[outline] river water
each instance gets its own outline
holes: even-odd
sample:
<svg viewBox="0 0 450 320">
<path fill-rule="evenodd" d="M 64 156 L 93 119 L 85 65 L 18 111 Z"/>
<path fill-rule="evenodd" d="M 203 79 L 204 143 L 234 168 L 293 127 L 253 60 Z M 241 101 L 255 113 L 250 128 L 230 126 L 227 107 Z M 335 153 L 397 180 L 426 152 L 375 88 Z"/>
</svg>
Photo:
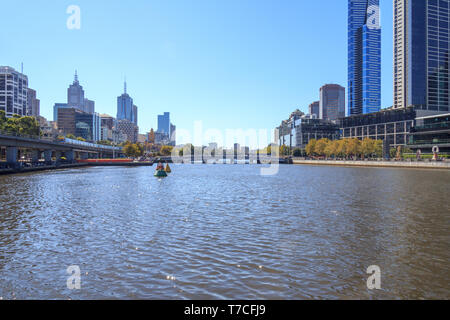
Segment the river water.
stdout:
<svg viewBox="0 0 450 320">
<path fill-rule="evenodd" d="M 153 177 L 153 168 L 81 168 L 20 175 L 0 176 L 0 299 L 439 299 L 450 299 L 450 207 L 449 203 L 450 171 L 300 166 L 281 166 L 278 175 L 261 177 L 259 165 L 174 165 L 171 176 L 161 181 Z M 378 265 L 381 271 L 381 290 L 367 289 L 367 267 Z M 67 283 L 69 266 L 79 266 L 81 273 L 81 290 L 68 290 Z"/>
</svg>

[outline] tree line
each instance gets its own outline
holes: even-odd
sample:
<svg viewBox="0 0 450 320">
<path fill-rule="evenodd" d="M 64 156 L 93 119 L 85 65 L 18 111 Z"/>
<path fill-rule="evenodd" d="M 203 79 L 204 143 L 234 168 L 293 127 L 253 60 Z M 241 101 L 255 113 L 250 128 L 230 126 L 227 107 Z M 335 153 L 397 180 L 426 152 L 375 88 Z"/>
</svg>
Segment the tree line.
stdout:
<svg viewBox="0 0 450 320">
<path fill-rule="evenodd" d="M 350 138 L 338 140 L 330 140 L 325 138 L 319 140 L 311 139 L 305 149 L 306 154 L 311 157 L 343 158 L 378 158 L 382 157 L 383 144 L 382 140 L 376 140 L 368 138 L 361 140 L 354 138 Z"/>
<path fill-rule="evenodd" d="M 6 112 L 0 109 L 0 131 L 7 134 L 11 134 L 29 136 L 40 136 L 40 127 L 38 122 L 35 117 L 15 115 L 9 118 L 6 117 Z"/>
</svg>

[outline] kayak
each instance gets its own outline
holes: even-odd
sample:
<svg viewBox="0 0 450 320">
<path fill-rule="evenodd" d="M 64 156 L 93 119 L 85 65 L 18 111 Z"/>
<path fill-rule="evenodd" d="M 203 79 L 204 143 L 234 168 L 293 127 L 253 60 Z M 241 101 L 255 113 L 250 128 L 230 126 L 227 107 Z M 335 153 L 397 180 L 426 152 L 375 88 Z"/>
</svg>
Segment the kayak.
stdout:
<svg viewBox="0 0 450 320">
<path fill-rule="evenodd" d="M 163 178 L 168 176 L 166 172 L 163 170 L 157 170 L 154 175 L 155 177 L 159 178 Z"/>
</svg>

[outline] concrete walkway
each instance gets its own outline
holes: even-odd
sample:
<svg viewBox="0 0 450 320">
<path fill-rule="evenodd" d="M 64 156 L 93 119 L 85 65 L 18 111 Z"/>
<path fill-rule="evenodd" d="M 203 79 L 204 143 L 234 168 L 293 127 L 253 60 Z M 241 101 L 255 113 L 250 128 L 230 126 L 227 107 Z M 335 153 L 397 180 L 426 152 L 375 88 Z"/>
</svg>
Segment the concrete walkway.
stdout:
<svg viewBox="0 0 450 320">
<path fill-rule="evenodd" d="M 411 168 L 434 169 L 450 169 L 450 162 L 445 162 L 443 161 L 439 162 L 433 161 L 427 162 L 423 161 L 419 162 L 410 161 L 359 161 L 319 160 L 307 160 L 293 159 L 293 164 L 298 165 L 319 165 L 332 166 L 373 167 L 379 167 L 402 168 Z"/>
</svg>

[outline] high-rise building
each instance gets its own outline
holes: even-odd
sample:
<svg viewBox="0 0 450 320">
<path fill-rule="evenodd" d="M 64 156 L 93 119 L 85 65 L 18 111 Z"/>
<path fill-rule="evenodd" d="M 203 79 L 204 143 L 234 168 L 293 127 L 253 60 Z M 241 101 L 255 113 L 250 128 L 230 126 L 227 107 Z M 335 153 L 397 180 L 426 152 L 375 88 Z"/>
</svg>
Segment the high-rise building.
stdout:
<svg viewBox="0 0 450 320">
<path fill-rule="evenodd" d="M 76 108 L 82 111 L 84 111 L 85 103 L 85 94 L 82 86 L 79 84 L 77 71 L 76 73 L 75 71 L 75 75 L 73 84 L 68 87 L 67 94 L 68 98 L 67 99 L 67 103 L 69 107 Z"/>
<path fill-rule="evenodd" d="M 117 120 L 117 130 L 121 132 L 127 137 L 127 141 L 131 142 L 132 143 L 136 143 L 138 139 L 138 132 L 139 128 L 132 122 L 126 119 L 121 119 L 123 120 Z"/>
<path fill-rule="evenodd" d="M 26 115 L 28 102 L 27 98 L 28 92 L 28 77 L 25 75 L 16 71 L 16 70 L 10 67 L 0 66 L 0 110 L 5 111 L 7 117 L 11 117 L 16 114 L 22 116 Z"/>
<path fill-rule="evenodd" d="M 28 116 L 39 117 L 40 115 L 40 101 L 41 100 L 37 99 L 36 91 L 32 89 L 28 88 L 27 99 L 27 106 L 26 115 Z"/>
<path fill-rule="evenodd" d="M 117 120 L 127 120 L 137 125 L 137 108 L 133 103 L 133 99 L 128 95 L 127 90 L 127 85 L 125 81 L 124 86 L 124 93 L 120 96 L 117 99 Z"/>
<path fill-rule="evenodd" d="M 53 108 L 53 120 L 54 122 L 58 122 L 58 110 L 60 109 L 67 108 L 71 108 L 65 103 L 55 103 L 54 107 Z"/>
<path fill-rule="evenodd" d="M 381 109 L 381 37 L 380 14 L 379 0 L 348 0 L 348 115 L 362 114 L 376 112 Z"/>
<path fill-rule="evenodd" d="M 101 123 L 99 115 L 96 113 L 91 114 L 82 111 L 77 108 L 59 108 L 57 112 L 58 112 L 58 120 L 57 125 L 62 134 L 66 135 L 71 134 L 78 138 L 79 137 L 83 138 L 88 141 L 93 142 L 101 140 Z"/>
<path fill-rule="evenodd" d="M 102 127 L 105 127 L 109 129 L 110 130 L 112 130 L 115 125 L 115 119 L 111 116 L 107 114 L 100 114 L 101 124 Z"/>
<path fill-rule="evenodd" d="M 83 110 L 84 112 L 92 114 L 95 113 L 95 102 L 91 100 L 85 98 L 85 101 Z"/>
<path fill-rule="evenodd" d="M 446 0 L 394 0 L 394 108 L 404 108 L 412 105 L 417 109 L 435 112 L 450 112 L 449 105 L 449 27 L 450 15 L 449 10 L 450 2 Z"/>
<path fill-rule="evenodd" d="M 164 114 L 162 115 L 158 115 L 158 128 L 157 132 L 160 133 L 164 133 L 170 136 L 171 131 L 170 130 L 170 112 L 164 112 Z"/>
<path fill-rule="evenodd" d="M 311 116 L 314 115 L 317 117 L 315 118 L 319 118 L 320 112 L 320 101 L 318 101 L 311 103 L 309 106 L 309 113 Z"/>
<path fill-rule="evenodd" d="M 335 84 L 328 84 L 320 87 L 320 97 L 319 118 L 327 120 L 337 120 L 341 118 L 345 117 L 345 88 L 339 85 Z"/>
</svg>

